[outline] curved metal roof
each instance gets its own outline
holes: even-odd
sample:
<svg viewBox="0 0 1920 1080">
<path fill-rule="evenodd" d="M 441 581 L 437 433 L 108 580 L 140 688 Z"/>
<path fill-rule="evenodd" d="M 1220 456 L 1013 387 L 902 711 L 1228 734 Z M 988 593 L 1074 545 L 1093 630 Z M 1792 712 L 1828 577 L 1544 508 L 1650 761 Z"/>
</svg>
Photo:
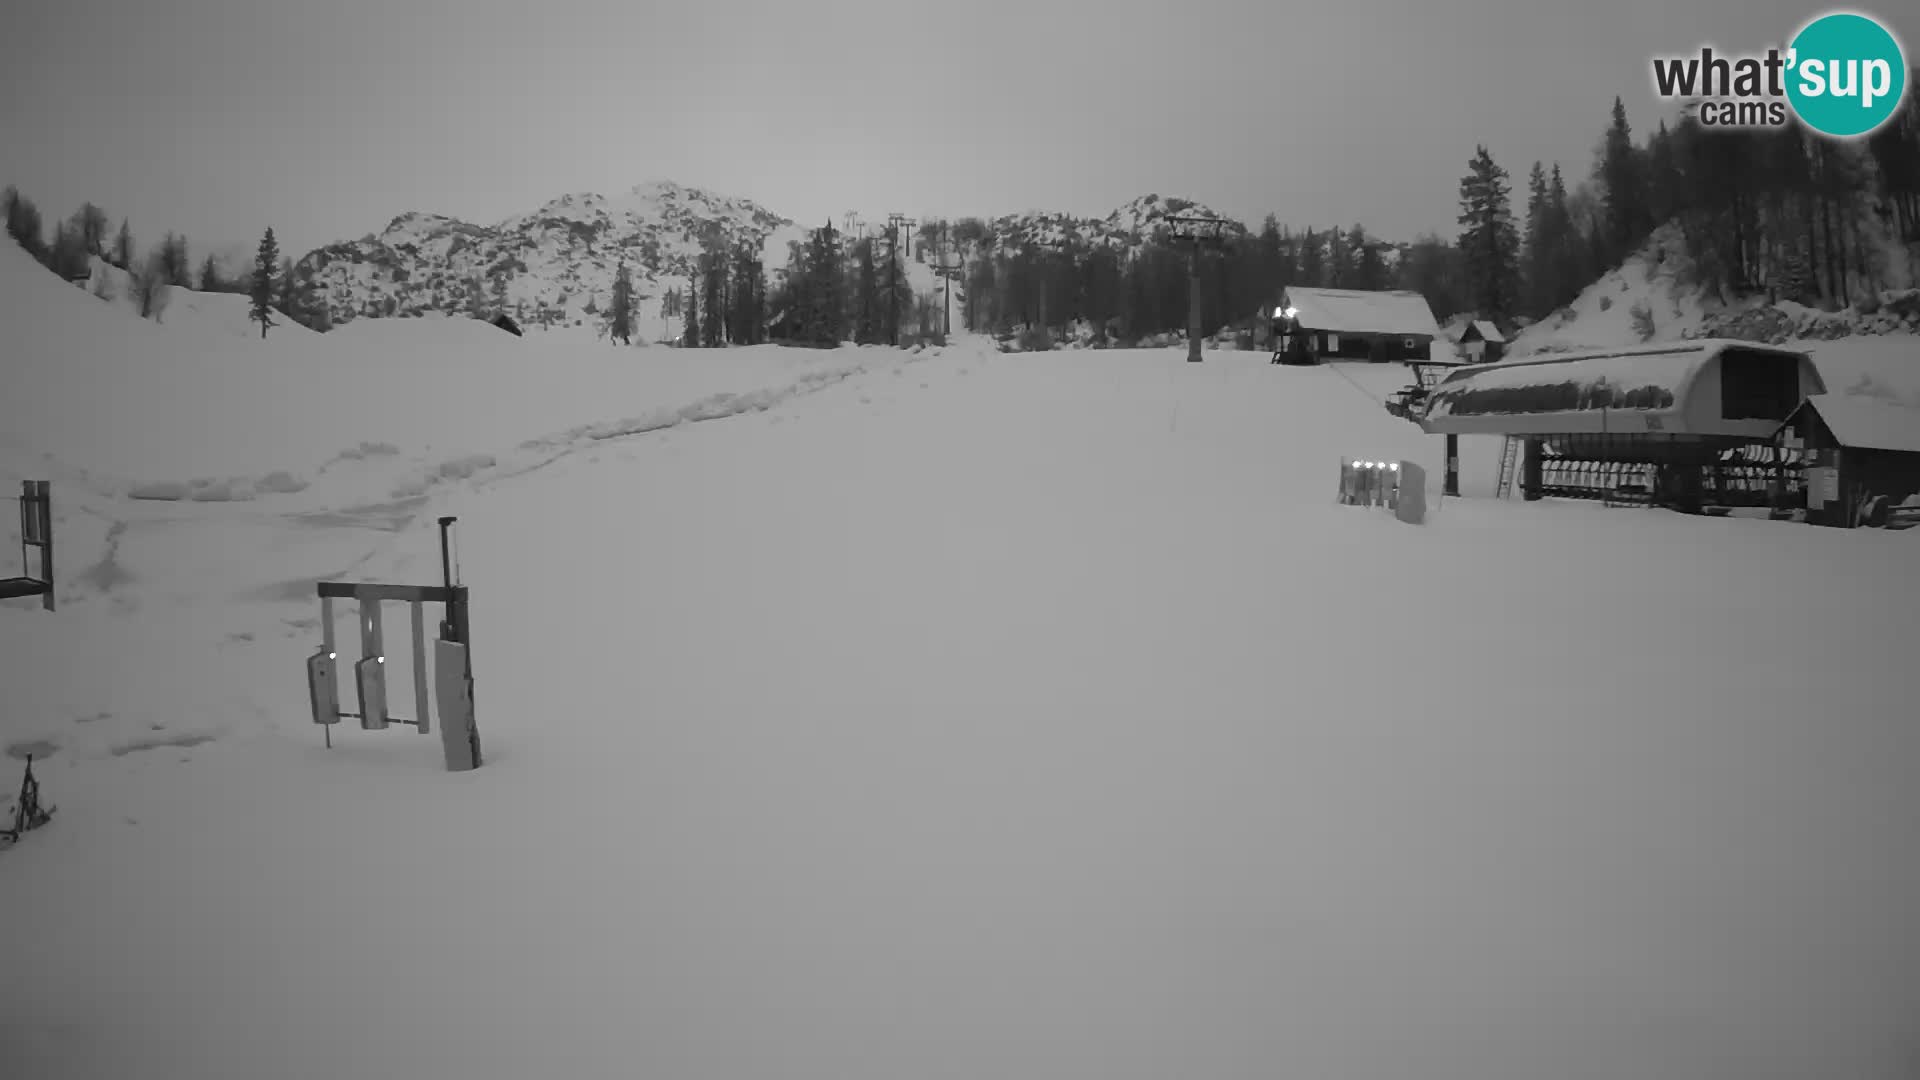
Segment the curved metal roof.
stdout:
<svg viewBox="0 0 1920 1080">
<path fill-rule="evenodd" d="M 1429 433 L 1476 434 L 1555 434 L 1650 431 L 1681 433 L 1688 431 L 1686 408 L 1705 367 L 1730 349 L 1807 359 L 1805 352 L 1738 340 L 1706 339 L 1621 349 L 1537 356 L 1466 367 L 1452 373 L 1435 386 L 1420 426 Z"/>
</svg>

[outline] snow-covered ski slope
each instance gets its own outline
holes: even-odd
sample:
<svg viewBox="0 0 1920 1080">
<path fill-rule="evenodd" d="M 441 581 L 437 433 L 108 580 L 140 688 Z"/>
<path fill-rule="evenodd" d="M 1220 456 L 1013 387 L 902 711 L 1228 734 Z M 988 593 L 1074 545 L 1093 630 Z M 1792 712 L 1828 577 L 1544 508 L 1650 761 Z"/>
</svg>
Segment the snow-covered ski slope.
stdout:
<svg viewBox="0 0 1920 1080">
<path fill-rule="evenodd" d="M 33 753 L 55 820 L 0 857 L 0 1061 L 34 1080 L 438 1078 L 1215 1078 L 1910 1077 L 1920 1039 L 1920 871 L 1909 856 L 1920 815 L 1911 689 L 1916 537 L 1578 506 L 1448 499 L 1424 528 L 1332 502 L 1342 455 L 1439 461 L 1439 444 L 1378 407 L 1396 372 L 1271 367 L 1260 353 L 1068 352 L 541 349 L 527 340 L 326 335 L 208 345 L 0 261 L 7 347 L 35 392 L 0 398 L 0 481 L 50 477 L 60 518 L 60 611 L 0 608 L 0 752 Z M 343 726 L 329 751 L 305 713 L 302 659 L 317 646 L 315 579 L 436 580 L 436 515 L 458 514 L 486 766 L 444 773 L 437 738 Z M 172 484 L 189 498 L 129 499 L 134 487 Z"/>
</svg>

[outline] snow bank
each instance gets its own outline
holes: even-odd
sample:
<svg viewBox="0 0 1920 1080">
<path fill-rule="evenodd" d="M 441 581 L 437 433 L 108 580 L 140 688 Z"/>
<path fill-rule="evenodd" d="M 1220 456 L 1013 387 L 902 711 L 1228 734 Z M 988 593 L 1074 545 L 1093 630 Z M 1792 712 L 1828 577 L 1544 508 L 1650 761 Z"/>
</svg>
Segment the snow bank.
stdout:
<svg viewBox="0 0 1920 1080">
<path fill-rule="evenodd" d="M 159 313 L 152 323 L 178 333 L 198 336 L 202 338 L 259 337 L 259 325 L 251 319 L 251 300 L 248 296 L 231 293 L 209 293 L 169 285 L 159 299 Z M 97 300 L 116 305 L 138 316 L 139 302 L 132 290 L 130 274 L 96 257 L 91 260 L 91 275 L 85 287 L 87 294 Z M 315 332 L 276 314 L 276 331 L 290 337 L 312 336 Z M 12 271 L 0 271 L 0 282 L 13 280 Z"/>
<path fill-rule="evenodd" d="M 1706 321 L 1706 309 L 1697 287 L 1687 284 L 1688 261 L 1679 253 L 1684 250 L 1677 231 L 1670 226 L 1657 230 L 1645 247 L 1585 290 L 1569 306 L 1520 331 L 1507 355 L 1517 358 L 1532 354 L 1637 345 L 1648 341 L 1677 339 L 1697 334 Z"/>
<path fill-rule="evenodd" d="M 765 347 L 724 350 L 643 350 L 515 337 L 490 326 L 460 319 L 364 320 L 325 335 L 275 329 L 270 337 L 178 334 L 105 304 L 48 274 L 13 246 L 0 244 L 0 325 L 7 327 L 9 376 L 29 391 L 0 398 L 0 434 L 144 497 L 230 501 L 283 493 L 320 482 L 323 472 L 368 464 L 343 460 L 342 450 L 369 444 L 392 444 L 409 466 L 433 467 L 477 454 L 499 454 L 521 441 L 568 429 L 588 418 L 684 407 L 712 396 L 786 386 L 813 373 L 856 364 L 898 363 L 893 350 L 800 350 Z"/>
<path fill-rule="evenodd" d="M 1658 229 L 1642 250 L 1583 291 L 1571 305 L 1520 332 L 1509 355 L 1516 357 L 1655 341 L 1703 338 L 1733 339 L 1774 344 L 1823 342 L 1846 338 L 1893 335 L 1897 340 L 1920 332 L 1920 289 L 1894 289 L 1861 298 L 1845 309 L 1831 313 L 1787 301 L 1769 304 L 1764 297 L 1745 298 L 1729 304 L 1691 284 L 1692 266 L 1674 226 Z"/>
</svg>

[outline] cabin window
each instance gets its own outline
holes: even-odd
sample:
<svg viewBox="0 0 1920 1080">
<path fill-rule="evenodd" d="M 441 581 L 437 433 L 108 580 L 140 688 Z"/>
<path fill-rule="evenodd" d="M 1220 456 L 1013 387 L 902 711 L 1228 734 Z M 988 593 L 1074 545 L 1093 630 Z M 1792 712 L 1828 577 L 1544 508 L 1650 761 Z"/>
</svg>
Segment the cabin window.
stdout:
<svg viewBox="0 0 1920 1080">
<path fill-rule="evenodd" d="M 1725 351 L 1720 358 L 1722 418 L 1728 420 L 1756 420 L 1783 421 L 1801 402 L 1798 356 L 1732 348 Z"/>
<path fill-rule="evenodd" d="M 1340 342 L 1339 335 L 1335 333 L 1330 332 L 1325 334 L 1324 352 L 1330 354 L 1337 354 L 1340 348 Z"/>
</svg>

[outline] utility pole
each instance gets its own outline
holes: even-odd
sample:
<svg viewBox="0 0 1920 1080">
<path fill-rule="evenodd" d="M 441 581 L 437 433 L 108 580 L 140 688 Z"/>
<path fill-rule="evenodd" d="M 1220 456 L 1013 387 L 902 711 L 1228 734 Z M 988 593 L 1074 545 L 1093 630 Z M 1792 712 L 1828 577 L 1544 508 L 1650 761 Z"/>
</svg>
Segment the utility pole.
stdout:
<svg viewBox="0 0 1920 1080">
<path fill-rule="evenodd" d="M 1226 245 L 1223 233 L 1230 220 L 1200 215 L 1177 215 L 1168 219 L 1175 235 L 1189 241 L 1190 253 L 1188 339 L 1188 362 L 1195 363 L 1202 362 L 1202 284 L 1200 274 L 1200 260 L 1203 247 L 1209 250 L 1224 250 Z"/>
<path fill-rule="evenodd" d="M 889 297 L 888 301 L 889 323 L 889 344 L 895 347 L 899 346 L 899 312 L 898 308 L 899 292 L 897 246 L 900 228 L 916 226 L 918 222 L 899 213 L 890 213 L 888 220 Z"/>
</svg>

